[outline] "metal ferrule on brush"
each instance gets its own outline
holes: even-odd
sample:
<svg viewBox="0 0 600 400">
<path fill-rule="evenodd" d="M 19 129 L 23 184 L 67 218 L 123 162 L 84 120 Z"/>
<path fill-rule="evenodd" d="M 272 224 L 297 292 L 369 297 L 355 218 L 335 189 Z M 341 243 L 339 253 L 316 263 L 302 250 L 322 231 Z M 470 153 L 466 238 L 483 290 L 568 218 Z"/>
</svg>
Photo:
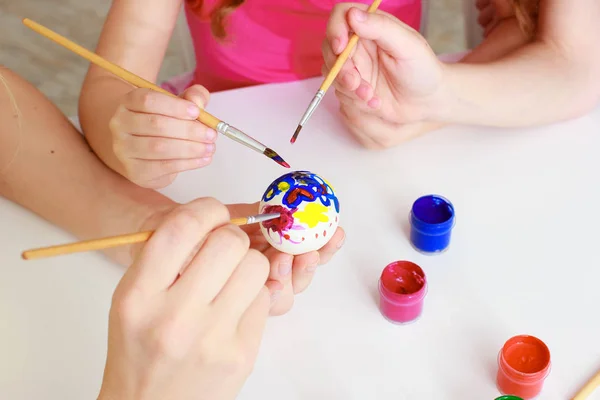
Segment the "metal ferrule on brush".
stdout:
<svg viewBox="0 0 600 400">
<path fill-rule="evenodd" d="M 269 214 L 264 214 L 256 216 L 252 216 L 248 217 L 248 224 L 267 221 L 273 219 L 278 218 L 282 215 L 279 213 L 271 213 Z"/>
<path fill-rule="evenodd" d="M 235 141 L 252 149 L 258 152 L 263 153 L 267 148 L 266 146 L 244 133 L 238 129 L 222 121 L 217 124 L 216 130 L 220 133 Z"/>
<path fill-rule="evenodd" d="M 309 105 L 300 122 L 299 125 L 302 126 L 305 124 L 312 115 L 324 97 L 325 93 L 323 90 L 318 90 L 316 94 L 313 99 Z"/>
</svg>

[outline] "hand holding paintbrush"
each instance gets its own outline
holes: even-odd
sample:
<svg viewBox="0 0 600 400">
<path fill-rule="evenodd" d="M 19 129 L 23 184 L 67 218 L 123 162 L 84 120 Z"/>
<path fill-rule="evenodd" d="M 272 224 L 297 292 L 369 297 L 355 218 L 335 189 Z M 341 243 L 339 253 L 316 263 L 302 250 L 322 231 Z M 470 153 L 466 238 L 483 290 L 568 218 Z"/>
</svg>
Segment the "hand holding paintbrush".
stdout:
<svg viewBox="0 0 600 400">
<path fill-rule="evenodd" d="M 151 238 L 154 232 L 153 230 L 140 232 L 82 241 L 65 244 L 27 250 L 22 253 L 22 259 L 28 260 L 51 257 L 81 252 L 103 250 L 116 247 L 145 242 Z M 231 224 L 240 226 L 268 221 L 280 217 L 280 213 L 271 213 L 231 219 Z"/>
<path fill-rule="evenodd" d="M 299 124 L 290 141 L 291 143 L 295 143 L 300 132 L 303 127 L 308 121 L 321 102 L 325 95 L 325 94 L 336 78 L 343 66 L 350 56 L 358 41 L 359 37 L 354 33 L 350 38 L 347 45 L 340 55 L 322 83 L 318 90 L 302 117 Z M 368 9 L 367 12 L 371 13 L 376 11 L 383 0 L 374 0 Z"/>
<path fill-rule="evenodd" d="M 82 57 L 136 87 L 148 89 L 173 97 L 177 96 L 154 84 L 114 64 L 94 53 L 82 47 L 51 30 L 29 19 L 24 19 L 23 22 L 29 28 Z M 268 157 L 284 167 L 289 168 L 289 166 L 276 152 L 234 127 L 212 115 L 204 110 L 199 110 L 199 115 L 197 120 L 212 129 L 237 142 Z"/>
</svg>

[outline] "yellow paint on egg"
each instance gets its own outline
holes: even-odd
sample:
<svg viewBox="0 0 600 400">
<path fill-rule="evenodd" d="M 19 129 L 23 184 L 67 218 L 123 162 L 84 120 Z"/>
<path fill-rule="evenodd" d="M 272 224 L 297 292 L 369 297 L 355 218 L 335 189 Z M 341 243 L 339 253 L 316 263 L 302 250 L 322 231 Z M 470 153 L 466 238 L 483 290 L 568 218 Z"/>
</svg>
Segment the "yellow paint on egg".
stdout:
<svg viewBox="0 0 600 400">
<path fill-rule="evenodd" d="M 328 208 L 322 204 L 316 203 L 308 203 L 302 211 L 298 211 L 293 214 L 294 218 L 300 222 L 307 225 L 311 228 L 316 227 L 320 221 L 325 223 L 329 221 L 329 218 L 327 214 Z"/>
</svg>

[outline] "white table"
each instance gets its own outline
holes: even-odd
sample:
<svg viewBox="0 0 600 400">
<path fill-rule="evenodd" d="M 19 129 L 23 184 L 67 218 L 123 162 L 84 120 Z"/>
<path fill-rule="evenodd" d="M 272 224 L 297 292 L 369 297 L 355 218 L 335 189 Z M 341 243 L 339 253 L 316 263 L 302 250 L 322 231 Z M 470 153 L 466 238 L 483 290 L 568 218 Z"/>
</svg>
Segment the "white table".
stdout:
<svg viewBox="0 0 600 400">
<path fill-rule="evenodd" d="M 348 231 L 345 249 L 320 271 L 308 291 L 298 296 L 292 312 L 270 320 L 256 368 L 239 399 L 282 400 L 456 399 L 491 400 L 499 395 L 494 385 L 498 350 L 509 337 L 521 333 L 539 336 L 551 349 L 553 367 L 540 399 L 567 400 L 600 366 L 600 259 L 598 243 L 600 236 L 600 110 L 578 120 L 544 128 L 513 131 L 457 127 L 440 130 L 383 153 L 361 149 L 344 130 L 338 118 L 336 101 L 332 93 L 313 117 L 293 147 L 287 142 L 320 80 L 289 84 L 257 87 L 213 95 L 209 110 L 275 148 L 296 169 L 307 169 L 321 174 L 333 184 L 341 201 L 341 225 Z M 70 236 L 6 200 L 0 200 L 1 239 L 0 244 L 0 399 L 94 399 L 100 384 L 106 349 L 107 319 L 112 292 L 124 271 L 97 254 L 81 254 L 25 263 L 18 258 L 22 249 L 72 240 Z M 258 200 L 270 182 L 285 171 L 274 163 L 225 138 L 220 138 L 218 155 L 211 167 L 182 175 L 165 193 L 180 202 L 211 194 L 224 202 L 250 202 Z M 430 284 L 423 317 L 415 324 L 400 327 L 389 323 L 378 313 L 376 283 L 384 266 L 397 259 L 413 260 L 424 268 Z M 448 253 L 429 258 L 414 251 L 407 240 L 409 208 L 417 196 L 434 192 L 449 198 L 456 207 L 457 221 Z"/>
</svg>

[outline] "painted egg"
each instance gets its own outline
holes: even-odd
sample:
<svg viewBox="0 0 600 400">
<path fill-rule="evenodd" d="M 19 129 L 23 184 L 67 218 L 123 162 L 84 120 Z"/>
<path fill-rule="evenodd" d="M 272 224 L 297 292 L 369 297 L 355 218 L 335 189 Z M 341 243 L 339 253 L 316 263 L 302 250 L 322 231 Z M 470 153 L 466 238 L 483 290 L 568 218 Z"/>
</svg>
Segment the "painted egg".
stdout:
<svg viewBox="0 0 600 400">
<path fill-rule="evenodd" d="M 279 218 L 261 223 L 261 230 L 266 239 L 273 247 L 282 252 L 294 255 L 317 250 L 324 246 L 334 234 L 338 226 L 339 220 L 339 202 L 332 187 L 326 180 L 315 174 L 307 171 L 296 171 L 284 175 L 272 182 L 263 195 L 259 208 L 261 213 L 281 213 Z"/>
</svg>

